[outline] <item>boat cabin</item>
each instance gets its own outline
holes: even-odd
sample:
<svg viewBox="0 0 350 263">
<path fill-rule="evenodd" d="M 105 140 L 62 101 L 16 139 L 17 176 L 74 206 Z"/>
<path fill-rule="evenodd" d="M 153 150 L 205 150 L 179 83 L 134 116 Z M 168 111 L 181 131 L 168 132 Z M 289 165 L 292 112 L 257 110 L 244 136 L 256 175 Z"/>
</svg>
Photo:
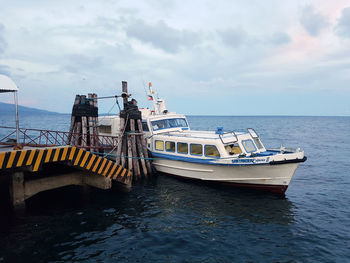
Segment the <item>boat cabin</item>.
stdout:
<svg viewBox="0 0 350 263">
<path fill-rule="evenodd" d="M 143 131 L 147 140 L 147 148 L 155 155 L 162 155 L 203 159 L 245 157 L 253 156 L 267 151 L 256 132 L 249 127 L 248 132 L 224 132 L 222 127 L 218 127 L 217 131 L 195 131 L 191 130 L 185 115 L 172 113 L 154 114 L 145 110 L 142 114 Z M 120 130 L 120 120 L 119 116 L 101 116 L 99 119 L 99 133 L 102 135 L 109 135 L 116 136 Z"/>
<path fill-rule="evenodd" d="M 190 130 L 189 125 L 185 116 L 180 114 L 168 114 L 164 115 L 158 115 L 150 116 L 145 120 L 143 120 L 143 123 L 147 123 L 148 129 L 148 131 L 152 133 L 153 135 L 162 133 L 166 132 L 183 131 Z"/>
<path fill-rule="evenodd" d="M 152 153 L 157 153 L 184 157 L 185 156 L 196 158 L 226 158 L 242 156 L 251 156 L 266 151 L 266 150 L 259 138 L 252 138 L 249 133 L 235 133 L 235 135 L 227 136 L 221 136 L 213 132 L 183 131 L 185 132 L 170 132 L 159 134 L 153 136 L 152 143 L 148 145 Z"/>
<path fill-rule="evenodd" d="M 247 133 L 229 132 L 224 133 L 220 126 L 217 131 L 191 131 L 186 118 L 184 115 L 173 114 L 168 116 L 161 116 L 157 115 L 148 119 L 147 123 L 150 128 L 148 132 L 148 148 L 153 154 L 182 157 L 199 158 L 226 158 L 244 156 L 252 156 L 266 151 L 257 134 L 253 129 L 248 129 Z"/>
<path fill-rule="evenodd" d="M 154 134 L 160 133 L 167 129 L 167 131 L 189 130 L 189 126 L 186 117 L 183 115 L 172 113 L 155 114 L 155 112 L 147 108 L 138 108 L 141 112 L 142 120 L 143 131 L 147 133 L 150 132 Z M 110 115 L 106 116 L 99 116 L 98 120 L 99 126 L 98 124 L 99 133 L 100 135 L 111 136 L 117 136 L 120 131 L 120 117 L 117 115 Z M 148 127 L 152 127 L 151 129 Z"/>
</svg>

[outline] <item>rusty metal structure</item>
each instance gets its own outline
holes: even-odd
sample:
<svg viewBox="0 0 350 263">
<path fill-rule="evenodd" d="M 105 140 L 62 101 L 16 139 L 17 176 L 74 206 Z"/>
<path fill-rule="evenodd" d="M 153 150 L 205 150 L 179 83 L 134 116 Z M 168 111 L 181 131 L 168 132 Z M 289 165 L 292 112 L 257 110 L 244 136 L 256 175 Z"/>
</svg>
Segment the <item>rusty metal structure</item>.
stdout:
<svg viewBox="0 0 350 263">
<path fill-rule="evenodd" d="M 38 129 L 19 128 L 18 132 L 19 134 L 19 139 L 18 144 L 12 137 L 16 135 L 16 128 L 14 127 L 0 126 L 0 134 L 5 134 L 2 136 L 0 136 L 0 145 L 9 146 L 13 146 L 18 145 L 22 146 L 39 147 L 62 146 L 70 145 L 79 148 L 89 149 L 90 147 L 87 142 L 88 136 L 82 136 L 82 133 L 77 133 L 69 132 Z M 118 136 L 93 135 L 95 143 L 94 148 L 95 150 L 104 149 L 112 149 L 116 147 L 118 140 Z M 79 140 L 74 140 L 70 138 L 79 138 Z M 81 142 L 85 140 L 87 141 L 85 143 L 81 143 Z M 77 142 L 80 141 L 78 145 L 73 142 Z"/>
<path fill-rule="evenodd" d="M 99 135 L 98 120 L 97 95 L 93 93 L 86 95 L 76 95 L 72 111 L 70 128 L 68 132 L 43 129 L 20 128 L 16 120 L 16 127 L 0 126 L 0 180 L 9 190 L 13 206 L 23 206 L 26 199 L 40 192 L 70 185 L 91 186 L 103 189 L 112 189 L 112 184 L 130 190 L 132 183 L 149 176 L 152 172 L 151 166 L 143 133 L 141 121 L 141 114 L 138 110 L 135 99 L 128 102 L 127 83 L 123 82 L 123 96 L 114 96 L 112 98 L 123 97 L 124 107 L 120 114 L 122 130 L 116 136 L 106 135 Z M 117 156 L 113 155 L 117 151 Z M 137 116 L 132 115 L 136 112 Z"/>
</svg>

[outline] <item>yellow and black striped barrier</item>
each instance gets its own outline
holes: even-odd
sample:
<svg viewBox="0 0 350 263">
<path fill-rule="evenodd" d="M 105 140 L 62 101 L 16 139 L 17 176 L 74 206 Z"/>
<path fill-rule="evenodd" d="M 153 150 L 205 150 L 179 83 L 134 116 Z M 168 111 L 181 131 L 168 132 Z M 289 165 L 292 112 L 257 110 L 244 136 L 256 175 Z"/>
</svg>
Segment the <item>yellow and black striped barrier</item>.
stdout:
<svg viewBox="0 0 350 263">
<path fill-rule="evenodd" d="M 132 173 L 123 167 L 108 159 L 89 152 L 85 150 L 70 146 L 64 146 L 62 147 L 38 148 L 32 149 L 16 150 L 4 152 L 0 152 L 0 171 L 7 169 L 14 169 L 24 167 L 30 167 L 32 172 L 38 171 L 41 166 L 46 163 L 60 162 L 64 162 L 68 165 L 84 170 L 90 173 L 101 175 L 110 179 L 112 179 L 124 184 L 131 185 Z"/>
</svg>

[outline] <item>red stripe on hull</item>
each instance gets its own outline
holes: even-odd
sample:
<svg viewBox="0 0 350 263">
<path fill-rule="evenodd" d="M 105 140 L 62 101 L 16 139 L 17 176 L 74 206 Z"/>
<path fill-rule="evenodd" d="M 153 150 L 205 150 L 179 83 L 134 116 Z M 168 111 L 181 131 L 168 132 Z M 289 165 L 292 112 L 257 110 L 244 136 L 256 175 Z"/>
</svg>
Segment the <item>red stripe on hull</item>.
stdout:
<svg viewBox="0 0 350 263">
<path fill-rule="evenodd" d="M 190 178 L 172 174 L 162 172 L 158 172 L 160 173 L 169 176 L 190 181 L 197 181 L 209 183 L 217 185 L 229 186 L 233 187 L 244 188 L 255 189 L 260 191 L 264 191 L 272 193 L 284 195 L 288 187 L 288 185 L 269 185 L 251 184 L 235 183 L 227 182 L 211 181 L 198 179 L 194 178 Z"/>
<path fill-rule="evenodd" d="M 221 184 L 229 186 L 244 188 L 248 188 L 255 189 L 261 191 L 265 191 L 273 193 L 280 194 L 284 195 L 288 187 L 287 185 L 268 185 L 250 184 L 231 183 L 219 183 Z"/>
</svg>

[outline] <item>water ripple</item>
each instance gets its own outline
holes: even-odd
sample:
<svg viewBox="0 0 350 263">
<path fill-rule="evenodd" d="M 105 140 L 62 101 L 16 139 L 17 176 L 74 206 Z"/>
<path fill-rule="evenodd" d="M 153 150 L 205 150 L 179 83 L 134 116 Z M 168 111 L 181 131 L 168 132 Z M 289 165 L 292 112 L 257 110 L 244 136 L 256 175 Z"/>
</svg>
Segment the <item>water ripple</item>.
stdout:
<svg viewBox="0 0 350 263">
<path fill-rule="evenodd" d="M 208 186 L 161 176 L 156 181 L 144 186 L 136 186 L 131 193 L 92 190 L 88 198 L 84 197 L 77 188 L 67 188 L 41 194 L 28 202 L 28 209 L 25 214 L 15 216 L 10 214 L 0 215 L 1 222 L 0 241 L 0 262 L 84 262 L 258 262 L 347 262 L 350 254 L 350 179 L 348 165 L 350 153 L 350 140 L 344 136 L 344 131 L 350 131 L 350 118 L 324 117 L 198 117 L 191 116 L 188 121 L 196 128 L 204 128 L 222 126 L 228 130 L 237 128 L 256 127 L 266 145 L 279 147 L 282 142 L 285 146 L 299 145 L 305 150 L 309 160 L 298 168 L 285 197 L 280 197 L 257 192 Z M 69 121 L 69 116 L 61 116 L 56 120 L 63 128 Z M 41 120 L 31 117 L 26 124 L 33 125 L 37 122 L 41 124 Z M 55 127 L 55 123 L 48 122 L 46 128 Z"/>
</svg>

